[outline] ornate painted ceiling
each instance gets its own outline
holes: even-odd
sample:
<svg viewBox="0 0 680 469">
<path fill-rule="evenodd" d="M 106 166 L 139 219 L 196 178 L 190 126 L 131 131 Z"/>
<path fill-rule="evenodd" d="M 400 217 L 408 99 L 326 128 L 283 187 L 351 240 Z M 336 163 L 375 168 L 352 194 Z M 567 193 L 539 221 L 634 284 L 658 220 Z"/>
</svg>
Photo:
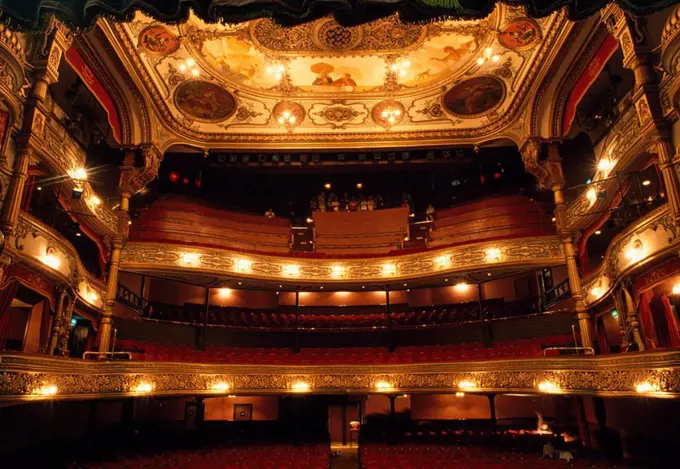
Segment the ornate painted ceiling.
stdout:
<svg viewBox="0 0 680 469">
<path fill-rule="evenodd" d="M 479 143 L 495 139 L 514 139 L 537 72 L 551 61 L 565 30 L 574 27 L 563 12 L 536 20 L 526 17 L 524 9 L 500 5 L 484 20 L 444 21 L 422 24 L 403 23 L 395 15 L 357 26 L 343 27 L 331 16 L 293 27 L 282 27 L 267 18 L 234 25 L 208 25 L 193 14 L 183 25 L 164 25 L 138 12 L 129 23 L 103 23 L 103 30 L 127 63 L 135 64 L 132 71 L 156 108 L 162 127 L 157 130 L 165 147 L 182 143 L 204 148 L 281 146 L 289 148 L 364 147 L 371 146 L 445 144 L 454 139 L 459 143 Z"/>
</svg>

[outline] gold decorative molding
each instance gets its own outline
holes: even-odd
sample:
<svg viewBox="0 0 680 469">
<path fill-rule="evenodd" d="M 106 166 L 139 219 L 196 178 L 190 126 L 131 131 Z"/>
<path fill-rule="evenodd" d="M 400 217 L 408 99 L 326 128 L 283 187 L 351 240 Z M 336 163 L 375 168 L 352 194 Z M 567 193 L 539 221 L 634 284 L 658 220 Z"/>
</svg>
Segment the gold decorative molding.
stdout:
<svg viewBox="0 0 680 469">
<path fill-rule="evenodd" d="M 608 296 L 617 284 L 632 273 L 660 258 L 671 253 L 677 253 L 680 246 L 680 240 L 677 227 L 667 204 L 651 212 L 626 228 L 614 237 L 609 246 L 602 262 L 597 270 L 582 281 L 582 289 L 584 293 L 584 298 L 589 307 L 595 305 Z"/>
<path fill-rule="evenodd" d="M 165 243 L 128 242 L 122 252 L 120 266 L 121 270 L 153 272 L 176 272 L 219 275 L 274 281 L 330 282 L 344 283 L 359 282 L 364 283 L 398 281 L 446 274 L 459 275 L 481 269 L 490 270 L 558 265 L 564 263 L 564 253 L 562 244 L 556 236 L 545 236 L 478 243 L 412 254 L 356 259 L 315 259 L 253 254 L 248 254 L 224 249 L 202 248 Z"/>
<path fill-rule="evenodd" d="M 47 277 L 53 279 L 55 284 L 69 285 L 82 301 L 94 309 L 102 309 L 105 290 L 105 284 L 86 270 L 73 246 L 58 233 L 26 213 L 21 213 L 14 233 L 9 239 L 6 246 L 5 253 L 10 256 L 13 262 L 22 262 L 39 271 Z"/>
<path fill-rule="evenodd" d="M 138 386 L 143 383 L 148 384 L 152 395 L 174 396 L 221 395 L 210 390 L 215 383 L 228 383 L 228 394 L 279 394 L 294 393 L 293 384 L 301 382 L 309 384 L 309 392 L 319 394 L 453 392 L 490 393 L 516 392 L 540 394 L 541 383 L 553 383 L 549 393 L 566 395 L 633 396 L 680 398 L 680 352 L 675 351 L 590 357 L 540 358 L 475 362 L 406 364 L 400 365 L 310 365 L 288 366 L 262 365 L 226 365 L 191 363 L 117 361 L 111 362 L 89 361 L 5 352 L 0 354 L 0 401 L 106 398 L 139 396 Z M 649 384 L 645 393 L 638 392 L 639 385 Z M 47 395 L 39 393 L 53 386 L 53 392 Z M 465 380 L 469 386 L 458 387 Z"/>
</svg>

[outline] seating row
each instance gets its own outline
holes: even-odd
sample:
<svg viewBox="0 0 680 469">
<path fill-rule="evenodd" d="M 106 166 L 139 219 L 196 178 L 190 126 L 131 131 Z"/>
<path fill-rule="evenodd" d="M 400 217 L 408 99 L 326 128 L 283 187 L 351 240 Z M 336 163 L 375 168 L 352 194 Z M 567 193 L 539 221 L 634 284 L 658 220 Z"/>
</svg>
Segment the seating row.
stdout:
<svg viewBox="0 0 680 469">
<path fill-rule="evenodd" d="M 533 299 L 510 302 L 505 302 L 501 299 L 494 299 L 483 302 L 481 311 L 479 302 L 472 302 L 439 306 L 423 309 L 413 309 L 409 311 L 397 311 L 389 314 L 393 326 L 446 325 L 479 320 L 483 317 L 490 319 L 495 319 L 533 314 L 538 312 L 537 302 Z M 277 311 L 211 306 L 208 312 L 208 324 L 231 327 L 278 328 L 294 328 L 296 323 L 295 314 L 288 308 Z M 332 314 L 344 309 L 336 307 L 328 308 L 329 314 L 319 314 L 319 308 L 314 308 L 315 314 L 307 314 L 302 307 L 298 320 L 298 326 L 302 328 L 354 328 L 386 327 L 388 323 L 387 315 L 383 312 L 376 311 L 375 307 L 367 306 L 368 313 L 362 313 L 356 308 L 351 308 L 352 314 Z M 143 316 L 152 319 L 202 324 L 204 320 L 205 305 L 188 303 L 182 306 L 154 302 L 149 304 Z"/>
<path fill-rule="evenodd" d="M 488 349 L 477 343 L 436 346 L 408 347 L 398 347 L 393 354 L 382 348 L 375 347 L 355 348 L 303 349 L 297 354 L 290 349 L 211 346 L 202 351 L 188 346 L 126 340 L 117 341 L 117 350 L 130 352 L 135 360 L 189 362 L 201 362 L 235 364 L 308 365 L 341 364 L 388 364 L 477 360 L 521 358 L 542 356 L 544 347 L 565 346 L 571 341 L 571 335 L 498 342 Z"/>
</svg>

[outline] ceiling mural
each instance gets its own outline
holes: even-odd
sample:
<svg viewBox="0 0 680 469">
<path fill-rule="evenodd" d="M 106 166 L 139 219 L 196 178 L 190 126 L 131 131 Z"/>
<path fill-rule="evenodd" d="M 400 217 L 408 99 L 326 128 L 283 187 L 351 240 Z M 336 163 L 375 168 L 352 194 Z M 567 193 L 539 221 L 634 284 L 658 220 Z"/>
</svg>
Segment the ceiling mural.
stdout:
<svg viewBox="0 0 680 469">
<path fill-rule="evenodd" d="M 158 106 L 168 134 L 198 144 L 208 142 L 214 147 L 247 140 L 248 144 L 266 146 L 267 139 L 300 147 L 357 144 L 380 146 L 382 141 L 411 138 L 418 131 L 424 145 L 429 137 L 473 142 L 494 139 L 518 118 L 521 102 L 526 99 L 539 61 L 546 61 L 560 31 L 571 26 L 563 12 L 538 20 L 527 18 L 523 9 L 500 5 L 484 20 L 442 21 L 423 24 L 403 23 L 395 15 L 361 25 L 344 27 L 331 16 L 293 27 L 281 27 L 267 18 L 234 25 L 206 24 L 193 15 L 181 25 L 163 25 L 138 12 L 130 23 L 107 23 L 109 40 L 119 43 L 139 67 L 139 77 Z"/>
</svg>

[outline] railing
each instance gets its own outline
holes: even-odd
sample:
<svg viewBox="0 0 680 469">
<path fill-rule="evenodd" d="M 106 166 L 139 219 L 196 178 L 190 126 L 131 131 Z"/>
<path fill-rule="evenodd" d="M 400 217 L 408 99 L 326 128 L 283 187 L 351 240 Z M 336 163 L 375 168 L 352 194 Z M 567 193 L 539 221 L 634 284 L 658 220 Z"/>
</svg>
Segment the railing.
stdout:
<svg viewBox="0 0 680 469">
<path fill-rule="evenodd" d="M 558 351 L 558 353 L 562 351 L 575 352 L 576 355 L 579 355 L 579 351 L 583 351 L 583 355 L 595 355 L 594 349 L 591 347 L 548 347 L 543 350 L 543 356 L 546 356 L 548 351 Z"/>
<path fill-rule="evenodd" d="M 145 309 L 148 304 L 148 300 L 141 297 L 133 292 L 128 288 L 123 285 L 118 284 L 117 300 L 123 304 L 140 313 L 143 313 Z"/>
<path fill-rule="evenodd" d="M 568 278 L 551 289 L 541 293 L 541 298 L 543 309 L 548 309 L 563 300 L 567 298 L 571 295 L 570 287 Z"/>
<path fill-rule="evenodd" d="M 117 360 L 115 359 L 124 360 L 132 360 L 132 355 L 128 352 L 98 352 L 88 351 L 84 353 L 82 358 L 86 360 L 89 359 L 99 359 L 101 358 L 109 360 Z"/>
</svg>

